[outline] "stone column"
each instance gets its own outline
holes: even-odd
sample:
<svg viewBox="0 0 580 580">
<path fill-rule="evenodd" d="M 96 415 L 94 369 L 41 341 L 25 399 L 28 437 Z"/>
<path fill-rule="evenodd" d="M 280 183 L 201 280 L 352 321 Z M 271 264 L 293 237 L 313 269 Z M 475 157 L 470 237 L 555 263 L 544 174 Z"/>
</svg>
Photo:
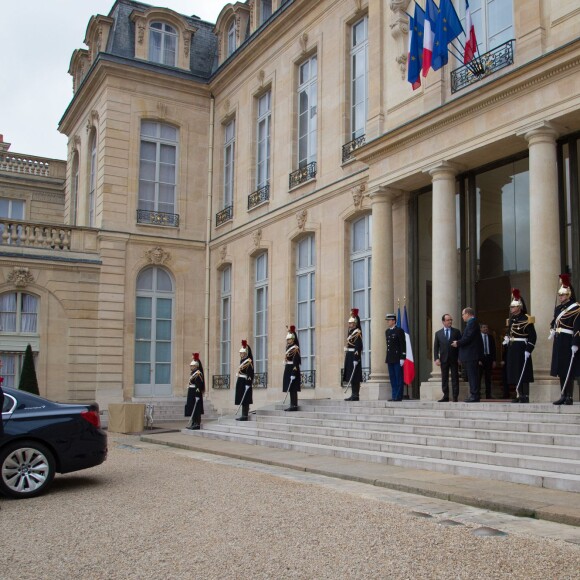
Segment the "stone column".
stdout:
<svg viewBox="0 0 580 580">
<path fill-rule="evenodd" d="M 458 303 L 459 292 L 457 246 L 456 205 L 456 191 L 455 178 L 461 166 L 447 161 L 443 161 L 426 169 L 432 178 L 432 301 L 433 333 L 441 328 L 441 316 L 445 313 L 451 314 L 454 320 L 453 326 L 461 328 L 460 314 L 461 309 Z M 440 368 L 433 364 L 432 377 L 429 385 L 422 384 L 421 389 L 421 399 L 438 400 L 441 395 Z"/>
<path fill-rule="evenodd" d="M 372 210 L 372 257 L 371 330 L 372 340 L 371 363 L 371 377 L 367 384 L 369 399 L 373 400 L 389 398 L 390 392 L 387 369 L 385 362 L 386 344 L 384 339 L 386 327 L 385 314 L 394 309 L 393 268 L 393 227 L 392 212 L 393 198 L 401 192 L 390 188 L 379 186 L 369 192 Z"/>
<path fill-rule="evenodd" d="M 526 129 L 522 134 L 528 142 L 529 150 L 530 250 L 530 296 L 527 303 L 529 311 L 535 318 L 535 326 L 537 333 L 537 343 L 533 355 L 534 371 L 537 387 L 548 378 L 551 360 L 552 344 L 548 339 L 549 325 L 552 319 L 561 261 L 560 250 L 560 240 L 558 182 L 556 140 L 558 133 L 549 123 L 544 122 Z M 543 388 L 536 388 L 530 393 L 532 401 L 546 401 L 557 397 L 557 386 L 544 384 Z"/>
</svg>

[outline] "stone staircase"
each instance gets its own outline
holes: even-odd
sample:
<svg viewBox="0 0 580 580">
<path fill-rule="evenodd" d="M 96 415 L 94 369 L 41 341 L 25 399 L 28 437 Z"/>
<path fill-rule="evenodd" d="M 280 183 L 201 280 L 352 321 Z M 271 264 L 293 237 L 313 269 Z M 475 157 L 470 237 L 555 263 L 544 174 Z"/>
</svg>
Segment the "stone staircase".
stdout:
<svg viewBox="0 0 580 580">
<path fill-rule="evenodd" d="M 216 422 L 208 422 L 206 417 L 201 431 L 182 431 L 191 435 L 292 450 L 312 454 L 326 455 L 489 479 L 507 481 L 560 490 L 580 492 L 580 405 L 556 407 L 545 404 L 482 403 L 478 404 L 407 401 L 396 403 L 381 401 L 349 402 L 311 399 L 300 401 L 300 411 L 285 413 L 282 405 L 275 405 L 254 411 L 249 422 L 236 422 L 233 417 L 222 417 Z"/>
</svg>

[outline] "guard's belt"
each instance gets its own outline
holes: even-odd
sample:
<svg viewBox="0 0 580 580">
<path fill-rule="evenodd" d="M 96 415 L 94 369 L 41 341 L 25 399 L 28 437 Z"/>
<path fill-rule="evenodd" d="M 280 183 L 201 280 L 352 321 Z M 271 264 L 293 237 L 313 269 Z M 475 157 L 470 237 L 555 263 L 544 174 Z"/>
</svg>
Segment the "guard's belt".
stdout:
<svg viewBox="0 0 580 580">
<path fill-rule="evenodd" d="M 526 338 L 511 338 L 510 336 L 510 342 L 520 341 L 521 342 L 527 342 L 528 339 Z"/>
<path fill-rule="evenodd" d="M 559 326 L 556 330 L 557 333 L 563 333 L 572 335 L 574 334 L 573 330 L 568 329 L 560 327 Z"/>
</svg>

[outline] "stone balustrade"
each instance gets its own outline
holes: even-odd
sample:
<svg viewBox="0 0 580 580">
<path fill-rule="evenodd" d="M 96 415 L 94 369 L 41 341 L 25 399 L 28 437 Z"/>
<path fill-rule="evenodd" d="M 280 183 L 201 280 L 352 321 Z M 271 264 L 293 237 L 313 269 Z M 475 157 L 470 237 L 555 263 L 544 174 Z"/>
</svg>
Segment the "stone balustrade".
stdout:
<svg viewBox="0 0 580 580">
<path fill-rule="evenodd" d="M 64 251 L 69 251 L 71 247 L 72 228 L 65 226 L 23 222 L 0 217 L 0 246 L 31 247 Z"/>
<path fill-rule="evenodd" d="M 51 177 L 50 168 L 51 170 L 51 165 L 47 159 L 30 156 L 25 156 L 17 154 L 3 153 L 0 156 L 0 170 L 18 173 L 48 177 Z"/>
</svg>

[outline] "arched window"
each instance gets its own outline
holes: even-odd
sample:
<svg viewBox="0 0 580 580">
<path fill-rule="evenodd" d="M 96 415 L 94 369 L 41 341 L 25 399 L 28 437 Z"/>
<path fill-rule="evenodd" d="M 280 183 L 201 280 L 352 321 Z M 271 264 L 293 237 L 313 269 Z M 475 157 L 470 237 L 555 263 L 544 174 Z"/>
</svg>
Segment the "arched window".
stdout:
<svg viewBox="0 0 580 580">
<path fill-rule="evenodd" d="M 296 273 L 296 328 L 300 346 L 302 364 L 301 369 L 305 371 L 315 371 L 315 365 L 315 277 L 316 271 L 315 238 L 312 234 L 301 239 L 297 246 Z"/>
<path fill-rule="evenodd" d="M 255 342 L 254 353 L 254 369 L 256 373 L 267 373 L 268 351 L 267 347 L 268 339 L 268 254 L 265 252 L 255 258 L 254 299 L 254 338 Z"/>
<path fill-rule="evenodd" d="M 221 271 L 220 319 L 220 375 L 230 375 L 231 334 L 231 275 L 232 271 L 231 266 L 228 266 Z"/>
<path fill-rule="evenodd" d="M 96 193 L 97 167 L 97 146 L 96 131 L 93 129 L 91 133 L 90 144 L 89 151 L 90 149 L 90 164 L 88 196 L 88 223 L 89 227 L 94 227 L 95 223 Z"/>
<path fill-rule="evenodd" d="M 74 151 L 72 160 L 71 183 L 70 215 L 70 222 L 72 225 L 76 225 L 77 217 L 78 194 L 79 182 L 79 155 L 77 151 Z"/>
<path fill-rule="evenodd" d="M 371 334 L 371 272 L 372 252 L 371 247 L 372 225 L 372 215 L 367 215 L 352 223 L 351 248 L 351 306 L 359 309 L 359 315 L 363 336 L 363 349 L 362 365 L 365 370 L 370 368 Z"/>
<path fill-rule="evenodd" d="M 172 348 L 173 334 L 173 312 L 174 290 L 173 282 L 168 272 L 161 267 L 148 267 L 141 272 L 137 278 L 136 299 L 135 343 L 135 360 L 134 364 L 135 380 L 135 396 L 168 396 L 172 394 L 171 379 Z"/>
<path fill-rule="evenodd" d="M 177 31 L 171 26 L 162 22 L 151 22 L 149 30 L 149 60 L 153 62 L 170 66 L 176 66 L 177 42 Z"/>
<path fill-rule="evenodd" d="M 235 52 L 236 48 L 236 25 L 235 18 L 233 18 L 228 29 L 227 38 L 227 49 L 226 53 L 228 57 Z"/>
</svg>

